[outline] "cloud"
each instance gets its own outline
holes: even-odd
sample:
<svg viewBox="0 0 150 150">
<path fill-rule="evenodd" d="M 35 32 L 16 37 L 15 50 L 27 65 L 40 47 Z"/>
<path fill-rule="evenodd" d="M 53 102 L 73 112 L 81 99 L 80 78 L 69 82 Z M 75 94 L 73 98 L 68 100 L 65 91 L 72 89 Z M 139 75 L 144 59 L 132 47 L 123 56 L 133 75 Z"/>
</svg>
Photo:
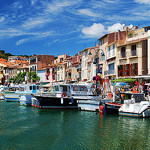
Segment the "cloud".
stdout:
<svg viewBox="0 0 150 150">
<path fill-rule="evenodd" d="M 81 14 L 86 15 L 92 17 L 97 17 L 99 16 L 91 11 L 92 10 L 86 9 L 80 9 L 77 11 Z"/>
<path fill-rule="evenodd" d="M 30 34 L 32 35 L 27 38 L 21 39 L 16 42 L 16 45 L 19 45 L 29 41 L 34 41 L 48 37 L 56 35 L 57 34 L 53 31 L 49 31 L 47 32 L 42 32 L 36 33 L 32 33 Z"/>
<path fill-rule="evenodd" d="M 113 25 L 108 27 L 107 32 L 109 33 L 114 32 L 119 30 L 123 30 L 123 28 L 125 25 L 126 24 L 115 23 L 117 24 L 113 24 Z"/>
<path fill-rule="evenodd" d="M 16 45 L 19 45 L 26 42 L 30 40 L 30 38 L 25 38 L 27 39 L 22 39 L 16 42 Z"/>
<path fill-rule="evenodd" d="M 100 23 L 94 23 L 93 25 L 89 27 L 85 27 L 82 29 L 82 33 L 87 37 L 85 38 L 96 38 L 101 36 L 107 33 L 111 33 L 119 30 L 123 30 L 123 29 L 125 26 L 125 24 L 122 24 L 118 23 L 111 25 L 113 26 L 108 26 L 106 30 L 106 27 Z M 127 26 L 130 28 L 134 27 L 133 26 L 132 24 Z"/>
<path fill-rule="evenodd" d="M 82 33 L 86 35 L 86 37 L 93 37 L 93 38 L 102 36 L 103 35 L 105 30 L 103 25 L 100 23 L 93 23 L 93 25 L 89 27 L 86 27 L 82 29 Z"/>
<path fill-rule="evenodd" d="M 39 28 L 43 27 L 46 23 L 51 22 L 52 19 L 51 18 L 37 17 L 35 18 L 29 18 L 28 21 L 27 19 L 23 25 L 24 28 L 28 29 L 37 28 L 38 27 Z"/>
<path fill-rule="evenodd" d="M 31 5 L 34 5 L 37 1 L 38 0 L 31 0 Z"/>
<path fill-rule="evenodd" d="M 63 8 L 72 6 L 76 4 L 79 4 L 77 3 L 81 0 L 75 0 L 77 1 L 71 0 L 63 0 L 65 1 L 58 0 L 54 0 L 56 1 L 52 1 L 52 3 L 46 3 L 48 2 L 45 3 L 47 7 L 46 10 L 48 12 L 55 12 L 55 13 L 59 11 L 63 11 Z"/>
<path fill-rule="evenodd" d="M 6 18 L 2 16 L 0 19 L 0 22 L 3 22 L 5 19 Z"/>
<path fill-rule="evenodd" d="M 140 3 L 146 4 L 150 4 L 150 0 L 135 0 L 135 2 Z"/>
<path fill-rule="evenodd" d="M 13 10 L 14 9 L 18 9 L 19 7 L 19 9 L 23 8 L 23 4 L 22 6 L 21 2 L 14 2 L 12 5 Z"/>
</svg>

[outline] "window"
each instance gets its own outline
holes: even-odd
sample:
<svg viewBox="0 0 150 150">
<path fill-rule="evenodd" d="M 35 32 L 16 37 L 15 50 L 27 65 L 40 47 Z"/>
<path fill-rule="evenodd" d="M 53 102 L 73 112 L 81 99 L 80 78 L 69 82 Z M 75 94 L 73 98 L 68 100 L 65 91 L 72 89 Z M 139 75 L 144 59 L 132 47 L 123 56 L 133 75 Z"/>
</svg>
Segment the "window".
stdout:
<svg viewBox="0 0 150 150">
<path fill-rule="evenodd" d="M 108 70 L 114 70 L 114 63 L 110 64 L 108 66 Z"/>
<path fill-rule="evenodd" d="M 36 86 L 33 86 L 33 90 L 36 90 Z"/>
<path fill-rule="evenodd" d="M 126 47 L 122 47 L 121 50 L 121 55 L 122 59 L 124 57 L 126 57 Z"/>
<path fill-rule="evenodd" d="M 64 61 L 63 60 L 63 58 L 60 58 L 60 62 Z"/>
<path fill-rule="evenodd" d="M 30 86 L 29 89 L 32 90 L 32 86 Z"/>
<path fill-rule="evenodd" d="M 131 54 L 132 56 L 136 56 L 136 45 L 132 45 L 131 48 Z"/>
<path fill-rule="evenodd" d="M 54 90 L 57 91 L 59 91 L 59 87 L 58 86 L 54 86 Z"/>
<path fill-rule="evenodd" d="M 113 44 L 113 49 L 115 49 L 115 44 Z"/>
<path fill-rule="evenodd" d="M 101 57 L 102 57 L 100 52 L 100 58 L 99 56 L 100 59 L 100 63 L 101 61 Z"/>
</svg>

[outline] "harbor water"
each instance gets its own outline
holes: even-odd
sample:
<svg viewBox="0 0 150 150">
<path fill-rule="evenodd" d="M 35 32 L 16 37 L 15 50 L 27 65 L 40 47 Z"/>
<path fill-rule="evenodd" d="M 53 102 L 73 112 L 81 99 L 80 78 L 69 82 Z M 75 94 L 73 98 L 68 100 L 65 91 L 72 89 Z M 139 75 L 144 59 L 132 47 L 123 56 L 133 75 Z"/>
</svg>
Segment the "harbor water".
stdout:
<svg viewBox="0 0 150 150">
<path fill-rule="evenodd" d="M 36 108 L 31 107 L 19 106 L 18 103 L 10 102 L 0 102 L 0 149 L 3 150 L 136 150 L 134 149 L 142 150 L 146 150 L 150 149 L 149 142 L 150 144 L 150 118 L 138 119 L 139 118 L 124 117 L 117 115 L 107 115 L 95 114 L 95 112 L 90 112 L 74 110 L 43 110 Z"/>
</svg>

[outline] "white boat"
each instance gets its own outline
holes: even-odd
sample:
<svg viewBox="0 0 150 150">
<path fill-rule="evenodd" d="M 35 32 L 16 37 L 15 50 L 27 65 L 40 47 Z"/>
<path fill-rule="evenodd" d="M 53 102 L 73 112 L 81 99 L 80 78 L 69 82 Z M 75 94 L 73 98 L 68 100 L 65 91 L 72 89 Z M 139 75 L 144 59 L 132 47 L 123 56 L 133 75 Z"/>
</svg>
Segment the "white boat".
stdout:
<svg viewBox="0 0 150 150">
<path fill-rule="evenodd" d="M 90 83 L 83 83 L 79 84 L 75 84 L 71 85 L 71 95 L 74 100 L 77 100 L 78 105 L 78 109 L 81 110 L 90 111 L 94 111 L 98 112 L 100 111 L 99 107 L 100 99 L 100 93 L 96 92 L 95 89 L 94 84 Z"/>
<path fill-rule="evenodd" d="M 4 98 L 4 86 L 0 86 L 0 100 L 2 101 L 6 100 Z"/>
<path fill-rule="evenodd" d="M 5 98 L 7 102 L 19 102 L 21 106 L 22 105 L 31 105 L 31 101 L 32 95 L 33 94 L 37 93 L 39 91 L 39 87 L 35 84 L 26 84 L 19 86 L 17 91 L 16 91 L 12 93 L 4 93 L 4 98 Z"/>
<path fill-rule="evenodd" d="M 18 101 L 20 97 L 20 95 L 16 93 L 18 90 L 18 89 L 22 89 L 24 85 L 21 86 L 17 85 L 15 86 L 7 88 L 9 87 L 7 87 L 4 91 L 4 99 L 8 102 L 18 102 Z"/>
<path fill-rule="evenodd" d="M 135 102 L 134 98 L 131 98 L 131 100 L 125 100 L 123 105 L 120 107 L 119 111 L 119 115 L 125 116 L 140 117 L 150 117 L 150 101 L 143 100 L 141 97 L 141 101 L 137 103 L 138 102 Z"/>
<path fill-rule="evenodd" d="M 31 106 L 32 102 L 33 94 L 37 94 L 35 93 L 39 92 L 39 86 L 38 86 L 35 84 L 26 84 L 24 88 L 24 91 L 17 91 L 16 93 L 20 95 L 19 101 L 20 105 L 29 106 Z"/>
</svg>

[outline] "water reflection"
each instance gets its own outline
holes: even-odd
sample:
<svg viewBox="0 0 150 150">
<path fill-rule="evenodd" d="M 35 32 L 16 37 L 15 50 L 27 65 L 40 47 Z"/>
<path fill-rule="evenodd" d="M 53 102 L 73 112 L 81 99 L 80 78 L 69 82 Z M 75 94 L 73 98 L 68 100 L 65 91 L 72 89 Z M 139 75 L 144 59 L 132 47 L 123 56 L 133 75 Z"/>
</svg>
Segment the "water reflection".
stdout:
<svg viewBox="0 0 150 150">
<path fill-rule="evenodd" d="M 0 145 L 1 149 L 22 149 L 26 150 L 31 149 L 41 150 L 42 149 L 46 150 L 53 149 L 91 149 L 116 149 L 120 150 L 125 149 L 148 149 L 150 140 L 150 132 L 149 128 L 150 118 L 140 119 L 128 117 L 124 117 L 116 115 L 105 115 L 97 114 L 97 115 L 93 112 L 80 111 L 74 110 L 45 110 L 29 107 L 17 106 L 13 103 L 0 103 L 0 116 L 1 120 L 0 129 Z"/>
</svg>

